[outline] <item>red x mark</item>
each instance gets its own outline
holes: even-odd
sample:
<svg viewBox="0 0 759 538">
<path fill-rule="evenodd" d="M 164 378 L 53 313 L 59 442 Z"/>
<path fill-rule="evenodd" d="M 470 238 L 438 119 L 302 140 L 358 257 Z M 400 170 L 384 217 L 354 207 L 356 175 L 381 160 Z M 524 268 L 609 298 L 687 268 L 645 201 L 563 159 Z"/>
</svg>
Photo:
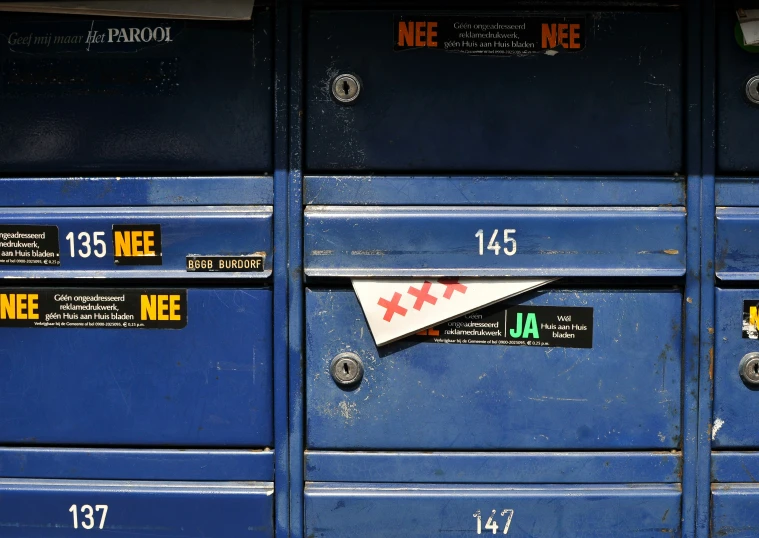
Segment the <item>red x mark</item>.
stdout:
<svg viewBox="0 0 759 538">
<path fill-rule="evenodd" d="M 437 298 L 427 292 L 431 289 L 432 283 L 425 281 L 423 285 L 421 291 L 411 286 L 407 292 L 417 298 L 413 307 L 413 308 L 417 310 L 421 310 L 425 302 L 428 302 L 435 306 Z"/>
<path fill-rule="evenodd" d="M 465 295 L 467 288 L 467 286 L 460 284 L 457 278 L 449 279 L 442 278 L 438 280 L 439 283 L 445 285 L 446 289 L 444 293 L 444 298 L 449 299 L 452 297 L 454 292 L 457 291 Z"/>
<path fill-rule="evenodd" d="M 387 310 L 383 318 L 386 321 L 390 322 L 394 314 L 397 313 L 402 316 L 405 316 L 408 312 L 406 308 L 400 306 L 399 303 L 402 296 L 400 293 L 395 292 L 391 301 L 389 301 L 383 298 L 379 298 L 378 305 L 383 307 L 387 309 Z"/>
</svg>

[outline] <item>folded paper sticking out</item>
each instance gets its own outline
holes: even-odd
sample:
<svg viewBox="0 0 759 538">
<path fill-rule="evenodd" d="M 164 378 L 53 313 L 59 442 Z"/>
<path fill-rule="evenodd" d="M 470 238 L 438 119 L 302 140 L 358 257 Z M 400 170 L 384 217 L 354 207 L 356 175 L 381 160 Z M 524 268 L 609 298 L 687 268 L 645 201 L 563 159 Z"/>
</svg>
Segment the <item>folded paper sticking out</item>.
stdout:
<svg viewBox="0 0 759 538">
<path fill-rule="evenodd" d="M 406 280 L 386 279 L 353 279 L 352 283 L 377 346 L 387 344 L 419 331 L 468 313 L 499 301 L 540 287 L 557 279 L 511 278 L 503 279 L 452 278 L 431 278 Z"/>
<path fill-rule="evenodd" d="M 137 18 L 186 19 L 209 20 L 251 20 L 254 0 L 121 0 L 45 1 L 0 1 L 0 11 L 36 13 L 64 14 Z"/>
<path fill-rule="evenodd" d="M 736 13 L 740 24 L 743 35 L 744 45 L 750 46 L 755 45 L 759 45 L 759 9 L 738 9 Z"/>
</svg>

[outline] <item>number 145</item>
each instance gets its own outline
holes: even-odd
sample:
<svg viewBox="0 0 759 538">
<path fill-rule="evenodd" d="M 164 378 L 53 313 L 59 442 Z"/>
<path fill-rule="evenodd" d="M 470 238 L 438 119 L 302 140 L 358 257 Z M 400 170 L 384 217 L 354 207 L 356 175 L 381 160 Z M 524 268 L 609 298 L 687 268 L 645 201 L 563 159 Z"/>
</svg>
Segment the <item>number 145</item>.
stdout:
<svg viewBox="0 0 759 538">
<path fill-rule="evenodd" d="M 514 255 L 517 251 L 517 243 L 515 238 L 510 236 L 510 234 L 516 234 L 516 229 L 502 229 L 503 237 L 503 253 L 508 256 Z M 493 231 L 486 249 L 494 252 L 495 256 L 499 255 L 502 247 L 498 240 L 501 230 L 497 229 Z M 481 228 L 474 236 L 479 239 L 479 255 L 484 256 L 484 241 L 485 237 L 484 232 Z"/>
</svg>

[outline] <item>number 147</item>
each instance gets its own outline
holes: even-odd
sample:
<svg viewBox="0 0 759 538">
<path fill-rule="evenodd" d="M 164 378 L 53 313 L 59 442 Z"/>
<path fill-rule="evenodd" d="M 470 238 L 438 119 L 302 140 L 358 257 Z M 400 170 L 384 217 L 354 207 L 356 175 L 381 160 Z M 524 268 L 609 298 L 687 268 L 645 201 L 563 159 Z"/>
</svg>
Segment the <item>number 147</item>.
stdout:
<svg viewBox="0 0 759 538">
<path fill-rule="evenodd" d="M 497 510 L 493 510 L 486 522 L 484 528 L 487 531 L 492 531 L 492 534 L 497 534 L 500 527 L 499 526 L 496 520 L 497 514 Z M 500 512 L 500 517 L 504 517 L 506 518 L 503 524 L 503 530 L 502 534 L 508 534 L 514 513 L 514 509 L 505 509 Z M 482 524 L 482 517 L 481 510 L 477 510 L 472 516 L 477 519 L 476 530 L 478 535 L 482 534 L 483 527 Z"/>
</svg>

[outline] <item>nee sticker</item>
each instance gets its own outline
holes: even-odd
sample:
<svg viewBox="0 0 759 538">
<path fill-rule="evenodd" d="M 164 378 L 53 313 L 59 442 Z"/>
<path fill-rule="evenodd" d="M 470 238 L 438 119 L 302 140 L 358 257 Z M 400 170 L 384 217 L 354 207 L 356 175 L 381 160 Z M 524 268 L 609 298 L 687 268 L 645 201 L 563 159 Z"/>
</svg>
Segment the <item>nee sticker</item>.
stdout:
<svg viewBox="0 0 759 538">
<path fill-rule="evenodd" d="M 157 224 L 141 224 L 137 225 L 113 225 L 114 263 L 123 266 L 148 265 L 162 265 L 161 226 Z"/>
<path fill-rule="evenodd" d="M 474 55 L 519 56 L 530 54 L 546 54 L 550 56 L 560 53 L 579 52 L 586 47 L 586 22 L 584 17 L 555 15 L 512 17 L 444 16 L 410 16 L 397 15 L 394 19 L 394 50 L 430 49 Z"/>
<path fill-rule="evenodd" d="M 14 289 L 0 289 L 0 327 L 53 328 L 152 329 L 183 329 L 187 324 L 187 291 L 183 289 L 101 289 L 79 288 L 39 289 L 18 288 Z"/>
</svg>

